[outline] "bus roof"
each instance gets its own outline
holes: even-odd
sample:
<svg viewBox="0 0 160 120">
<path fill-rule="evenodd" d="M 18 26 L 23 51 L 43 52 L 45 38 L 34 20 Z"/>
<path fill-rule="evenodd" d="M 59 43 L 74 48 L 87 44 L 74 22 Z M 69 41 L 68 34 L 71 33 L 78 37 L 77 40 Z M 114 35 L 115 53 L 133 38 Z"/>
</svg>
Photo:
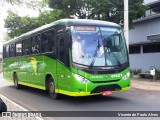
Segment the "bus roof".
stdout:
<svg viewBox="0 0 160 120">
<path fill-rule="evenodd" d="M 112 22 L 103 21 L 97 20 L 81 19 L 61 19 L 59 20 L 58 20 L 49 24 L 44 25 L 33 30 L 23 34 L 11 40 L 7 41 L 4 45 L 10 42 L 12 42 L 23 37 L 25 37 L 29 35 L 31 35 L 38 32 L 42 30 L 44 30 L 53 26 L 58 25 L 64 25 L 68 26 L 77 25 L 84 25 L 93 26 L 91 25 L 96 26 L 102 26 L 115 27 L 119 27 L 120 29 L 120 25 L 117 24 Z"/>
</svg>

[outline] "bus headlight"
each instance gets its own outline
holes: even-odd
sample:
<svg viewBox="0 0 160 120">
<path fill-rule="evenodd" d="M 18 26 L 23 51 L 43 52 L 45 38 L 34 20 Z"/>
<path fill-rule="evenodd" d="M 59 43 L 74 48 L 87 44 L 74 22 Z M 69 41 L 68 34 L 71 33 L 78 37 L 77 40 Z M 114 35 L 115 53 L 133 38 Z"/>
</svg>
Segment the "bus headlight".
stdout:
<svg viewBox="0 0 160 120">
<path fill-rule="evenodd" d="M 129 78 L 130 76 L 130 72 L 129 72 L 125 75 L 124 75 L 122 79 L 125 80 Z"/>
<path fill-rule="evenodd" d="M 79 75 L 72 73 L 72 74 L 76 79 L 78 81 L 84 83 L 88 83 L 89 81 L 89 80 Z"/>
</svg>

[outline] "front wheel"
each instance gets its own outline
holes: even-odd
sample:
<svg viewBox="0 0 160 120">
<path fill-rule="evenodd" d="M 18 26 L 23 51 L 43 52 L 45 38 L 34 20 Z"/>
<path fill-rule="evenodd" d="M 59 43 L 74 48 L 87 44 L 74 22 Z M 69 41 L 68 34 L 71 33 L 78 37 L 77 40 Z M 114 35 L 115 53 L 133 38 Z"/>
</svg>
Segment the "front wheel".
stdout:
<svg viewBox="0 0 160 120">
<path fill-rule="evenodd" d="M 49 87 L 49 93 L 50 97 L 54 99 L 58 99 L 61 98 L 62 95 L 58 93 L 55 92 L 55 84 L 53 79 L 52 78 L 51 76 L 49 79 L 48 89 Z"/>
</svg>

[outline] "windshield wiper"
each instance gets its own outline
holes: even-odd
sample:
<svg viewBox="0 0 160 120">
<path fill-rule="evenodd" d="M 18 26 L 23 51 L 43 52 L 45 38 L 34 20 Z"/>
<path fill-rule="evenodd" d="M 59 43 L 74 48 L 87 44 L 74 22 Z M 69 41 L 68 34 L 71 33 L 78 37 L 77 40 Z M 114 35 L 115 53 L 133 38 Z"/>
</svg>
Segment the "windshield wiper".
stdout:
<svg viewBox="0 0 160 120">
<path fill-rule="evenodd" d="M 97 57 L 97 53 L 101 46 L 99 42 L 99 37 L 98 39 L 98 43 L 97 47 L 93 56 L 93 58 L 90 65 L 88 66 L 91 67 L 94 65 L 94 64 Z"/>
</svg>

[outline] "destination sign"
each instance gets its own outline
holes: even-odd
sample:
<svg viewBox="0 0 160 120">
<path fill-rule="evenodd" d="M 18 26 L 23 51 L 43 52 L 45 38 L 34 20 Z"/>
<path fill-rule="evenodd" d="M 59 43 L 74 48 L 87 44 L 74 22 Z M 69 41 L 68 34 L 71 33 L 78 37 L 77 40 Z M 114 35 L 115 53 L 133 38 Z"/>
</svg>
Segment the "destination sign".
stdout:
<svg viewBox="0 0 160 120">
<path fill-rule="evenodd" d="M 90 26 L 78 26 L 74 27 L 76 31 L 96 31 L 96 27 Z"/>
</svg>

